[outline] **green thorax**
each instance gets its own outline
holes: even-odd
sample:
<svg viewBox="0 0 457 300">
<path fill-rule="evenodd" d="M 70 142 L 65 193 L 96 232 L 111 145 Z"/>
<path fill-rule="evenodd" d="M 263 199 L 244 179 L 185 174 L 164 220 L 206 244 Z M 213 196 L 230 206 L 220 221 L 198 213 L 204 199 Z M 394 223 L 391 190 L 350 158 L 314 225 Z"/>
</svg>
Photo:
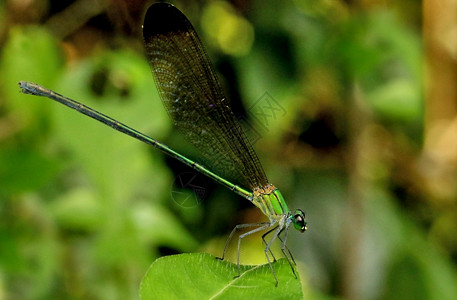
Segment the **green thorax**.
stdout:
<svg viewBox="0 0 457 300">
<path fill-rule="evenodd" d="M 277 220 L 290 212 L 286 203 L 282 195 L 279 190 L 272 185 L 261 187 L 253 189 L 253 196 L 252 200 L 253 204 L 259 208 L 270 220 Z"/>
</svg>

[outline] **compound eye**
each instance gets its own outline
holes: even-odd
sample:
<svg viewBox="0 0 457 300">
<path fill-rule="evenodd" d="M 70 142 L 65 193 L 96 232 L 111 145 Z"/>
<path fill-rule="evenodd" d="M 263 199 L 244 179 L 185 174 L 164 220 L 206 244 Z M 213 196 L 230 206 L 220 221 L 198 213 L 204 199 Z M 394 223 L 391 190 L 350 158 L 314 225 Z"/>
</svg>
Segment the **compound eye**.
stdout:
<svg viewBox="0 0 457 300">
<path fill-rule="evenodd" d="M 294 216 L 294 221 L 293 219 L 294 227 L 301 232 L 303 232 L 307 230 L 307 224 L 305 220 L 305 215 L 303 211 L 299 210 L 297 210 L 295 215 Z"/>
</svg>

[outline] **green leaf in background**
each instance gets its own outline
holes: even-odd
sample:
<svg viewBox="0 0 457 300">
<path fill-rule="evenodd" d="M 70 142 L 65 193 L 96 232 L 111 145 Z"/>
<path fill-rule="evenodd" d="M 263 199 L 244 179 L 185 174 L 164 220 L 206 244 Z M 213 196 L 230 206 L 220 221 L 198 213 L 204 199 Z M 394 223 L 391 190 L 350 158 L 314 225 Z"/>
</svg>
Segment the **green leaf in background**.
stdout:
<svg viewBox="0 0 457 300">
<path fill-rule="evenodd" d="M 60 168 L 59 163 L 39 153 L 26 150 L 23 149 L 15 151 L 11 149 L 0 149 L 0 189 L 2 193 L 15 193 L 33 190 L 43 186 L 55 177 Z M 39 169 L 39 173 L 35 171 Z"/>
<path fill-rule="evenodd" d="M 234 278 L 237 274 L 237 265 L 230 262 L 217 260 L 214 256 L 204 253 L 183 254 L 159 258 L 151 265 L 141 283 L 140 292 L 142 300 L 153 299 L 291 299 L 303 299 L 303 294 L 299 276 L 295 278 L 286 259 L 280 259 L 273 265 L 279 284 L 275 287 L 275 281 L 268 264 L 253 266 L 241 265 L 241 277 Z"/>
<path fill-rule="evenodd" d="M 104 192 L 103 196 L 107 199 L 123 201 L 128 198 L 143 186 L 154 184 L 154 197 L 161 200 L 163 195 L 169 196 L 169 181 L 166 168 L 160 160 L 159 152 L 153 152 L 153 157 L 149 153 L 150 149 L 99 124 L 65 108 L 53 105 L 52 125 L 60 144 L 73 153 L 83 167 L 84 172 L 95 182 L 98 189 Z M 140 56 L 128 51 L 105 52 L 81 63 L 63 76 L 59 82 L 57 91 L 81 101 L 131 126 L 158 138 L 163 137 L 171 127 L 157 94 L 154 94 L 153 83 L 150 71 Z M 46 102 L 43 98 L 38 100 Z"/>
<path fill-rule="evenodd" d="M 63 62 L 63 56 L 61 50 L 58 46 L 58 41 L 48 32 L 43 28 L 32 26 L 27 27 L 16 27 L 9 31 L 8 39 L 2 50 L 0 64 L 0 74 L 2 74 L 0 81 L 2 92 L 10 100 L 7 104 L 11 110 L 16 110 L 23 113 L 26 112 L 29 114 L 22 116 L 25 120 L 37 118 L 36 113 L 41 112 L 38 108 L 43 106 L 42 102 L 24 101 L 25 95 L 18 97 L 17 83 L 21 80 L 35 81 L 48 86 L 58 77 L 62 70 Z"/>
</svg>

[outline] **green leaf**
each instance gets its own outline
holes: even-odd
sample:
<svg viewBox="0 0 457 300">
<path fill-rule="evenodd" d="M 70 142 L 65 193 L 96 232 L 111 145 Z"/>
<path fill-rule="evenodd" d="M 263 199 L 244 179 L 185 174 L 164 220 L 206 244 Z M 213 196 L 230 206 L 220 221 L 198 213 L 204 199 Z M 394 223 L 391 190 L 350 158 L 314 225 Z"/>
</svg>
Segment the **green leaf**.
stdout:
<svg viewBox="0 0 457 300">
<path fill-rule="evenodd" d="M 241 265 L 241 277 L 234 278 L 238 273 L 236 264 L 230 262 L 218 260 L 214 256 L 204 253 L 196 253 L 194 254 L 184 254 L 162 257 L 153 262 L 143 279 L 141 283 L 140 291 L 141 299 L 264 299 L 303 299 L 303 294 L 299 277 L 295 278 L 286 259 L 281 259 L 272 264 L 279 282 L 277 288 L 275 280 L 268 264 L 253 266 Z"/>
</svg>

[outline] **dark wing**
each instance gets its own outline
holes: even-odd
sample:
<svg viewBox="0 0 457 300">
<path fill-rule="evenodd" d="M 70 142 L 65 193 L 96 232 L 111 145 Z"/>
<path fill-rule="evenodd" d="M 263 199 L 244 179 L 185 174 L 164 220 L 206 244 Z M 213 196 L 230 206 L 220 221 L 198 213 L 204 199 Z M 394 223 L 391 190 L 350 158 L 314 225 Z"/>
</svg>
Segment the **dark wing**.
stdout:
<svg viewBox="0 0 457 300">
<path fill-rule="evenodd" d="M 158 89 L 165 107 L 173 122 L 186 136 L 190 142 L 200 150 L 211 170 L 222 177 L 227 175 L 227 179 L 236 179 L 234 183 L 251 188 L 268 185 L 268 181 L 257 156 L 231 110 L 229 102 L 225 97 L 209 59 L 195 30 L 188 19 L 174 6 L 164 3 L 158 3 L 152 5 L 148 10 L 145 17 L 143 29 L 144 42 L 147 56 L 155 78 Z"/>
</svg>

